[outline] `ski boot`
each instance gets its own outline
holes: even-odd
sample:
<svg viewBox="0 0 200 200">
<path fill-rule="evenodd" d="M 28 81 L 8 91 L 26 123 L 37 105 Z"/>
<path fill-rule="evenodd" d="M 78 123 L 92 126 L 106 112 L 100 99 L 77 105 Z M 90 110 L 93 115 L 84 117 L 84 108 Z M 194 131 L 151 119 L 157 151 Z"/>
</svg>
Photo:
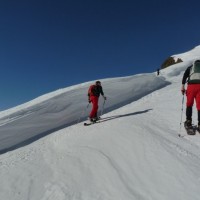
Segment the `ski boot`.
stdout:
<svg viewBox="0 0 200 200">
<path fill-rule="evenodd" d="M 95 118 L 89 118 L 91 117 L 88 118 L 90 122 L 94 123 L 98 120 Z"/>
<path fill-rule="evenodd" d="M 191 120 L 187 120 L 184 122 L 184 126 L 187 130 L 188 129 L 192 128 L 192 121 Z"/>
<path fill-rule="evenodd" d="M 195 135 L 196 133 L 196 129 L 193 125 L 192 127 L 192 120 L 187 120 L 184 122 L 184 126 L 186 131 L 188 135 Z"/>
<path fill-rule="evenodd" d="M 196 129 L 198 132 L 199 134 L 200 132 L 200 124 L 199 122 Z"/>
</svg>

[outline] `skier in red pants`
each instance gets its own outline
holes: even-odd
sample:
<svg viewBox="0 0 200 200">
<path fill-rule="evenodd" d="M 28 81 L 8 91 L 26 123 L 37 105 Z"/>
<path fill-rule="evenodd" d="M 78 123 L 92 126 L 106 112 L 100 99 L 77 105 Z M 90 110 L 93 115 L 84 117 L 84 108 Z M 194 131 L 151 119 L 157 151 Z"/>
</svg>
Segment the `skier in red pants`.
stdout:
<svg viewBox="0 0 200 200">
<path fill-rule="evenodd" d="M 182 83 L 182 87 L 181 89 L 183 96 L 186 91 L 186 94 L 187 98 L 186 109 L 186 117 L 185 126 L 189 128 L 190 127 L 192 126 L 192 108 L 194 103 L 194 99 L 196 101 L 196 105 L 198 113 L 198 131 L 200 131 L 200 60 L 195 60 L 197 61 L 194 61 L 193 65 L 189 66 L 186 70 L 183 76 Z M 186 79 L 188 84 L 187 88 L 187 92 L 185 89 L 184 84 L 185 86 L 186 81 Z"/>
<path fill-rule="evenodd" d="M 103 96 L 104 100 L 106 100 L 106 96 L 105 98 L 103 90 L 101 84 L 101 82 L 97 80 L 95 84 L 90 86 L 88 92 L 88 99 L 89 103 L 92 103 L 92 109 L 90 113 L 89 118 L 91 122 L 96 122 L 98 119 L 97 113 L 98 111 L 98 102 L 100 94 Z"/>
</svg>

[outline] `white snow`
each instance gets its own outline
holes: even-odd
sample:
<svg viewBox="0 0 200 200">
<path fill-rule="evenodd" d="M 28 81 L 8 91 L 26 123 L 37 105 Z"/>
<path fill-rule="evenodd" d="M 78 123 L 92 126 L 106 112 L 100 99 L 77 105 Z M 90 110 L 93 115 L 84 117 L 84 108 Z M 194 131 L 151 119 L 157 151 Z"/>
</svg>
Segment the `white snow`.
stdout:
<svg viewBox="0 0 200 200">
<path fill-rule="evenodd" d="M 45 95 L 25 104 L 0 113 L 0 199 L 5 200 L 107 200 L 172 200 L 176 199 L 187 200 L 199 200 L 200 192 L 200 135 L 188 136 L 180 125 L 181 118 L 182 96 L 180 91 L 183 72 L 196 58 L 197 50 L 200 56 L 200 48 L 196 48 L 194 57 L 192 51 L 177 55 L 183 57 L 184 62 L 172 66 L 161 71 L 161 76 L 156 77 L 156 73 L 142 74 L 126 77 L 101 80 L 107 99 L 103 115 L 104 121 L 87 127 L 82 126 L 92 106 L 87 109 L 87 89 L 93 81 L 63 89 Z M 197 123 L 196 107 L 194 107 L 193 117 L 194 123 Z M 103 102 L 101 97 L 100 106 L 100 113 L 102 108 Z M 185 109 L 184 109 L 182 121 L 185 121 Z M 185 136 L 180 138 L 178 134 Z"/>
<path fill-rule="evenodd" d="M 200 49 L 200 45 L 198 46 L 197 46 L 191 50 L 187 52 L 181 54 L 173 55 L 172 58 L 173 56 L 176 61 L 178 58 L 180 58 L 184 61 L 190 61 L 192 62 L 197 59 L 200 59 L 200 54 L 199 56 Z"/>
</svg>

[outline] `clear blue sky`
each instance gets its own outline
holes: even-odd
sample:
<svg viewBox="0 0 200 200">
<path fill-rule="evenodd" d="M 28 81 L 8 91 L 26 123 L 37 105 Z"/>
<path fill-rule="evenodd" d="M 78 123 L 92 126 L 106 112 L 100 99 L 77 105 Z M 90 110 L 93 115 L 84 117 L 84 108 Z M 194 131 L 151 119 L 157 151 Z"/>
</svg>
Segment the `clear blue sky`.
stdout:
<svg viewBox="0 0 200 200">
<path fill-rule="evenodd" d="M 200 28 L 199 24 L 200 14 L 200 0 L 186 0 L 137 0 L 31 0 L 2 0 L 0 3 L 0 66 L 1 70 L 0 77 L 0 110 L 6 109 L 20 104 L 57 89 L 84 82 L 98 79 L 124 76 L 155 71 L 168 56 L 187 51 L 200 44 Z"/>
</svg>

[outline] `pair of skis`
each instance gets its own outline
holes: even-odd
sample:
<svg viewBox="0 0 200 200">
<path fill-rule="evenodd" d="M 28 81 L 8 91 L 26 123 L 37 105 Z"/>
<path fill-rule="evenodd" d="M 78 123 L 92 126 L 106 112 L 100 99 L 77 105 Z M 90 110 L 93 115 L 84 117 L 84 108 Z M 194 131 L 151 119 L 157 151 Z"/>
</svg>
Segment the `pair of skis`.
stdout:
<svg viewBox="0 0 200 200">
<path fill-rule="evenodd" d="M 91 122 L 86 122 L 85 121 L 84 126 L 89 126 L 94 124 L 99 123 L 101 122 L 100 118 L 99 120 Z"/>
<path fill-rule="evenodd" d="M 99 123 L 103 120 L 100 116 L 97 120 L 93 121 L 86 122 L 85 121 L 84 126 L 94 125 L 93 124 Z"/>
<path fill-rule="evenodd" d="M 96 121 L 90 122 L 92 121 L 86 122 L 85 121 L 84 126 L 88 126 L 98 123 L 104 122 L 109 120 L 117 118 L 114 116 L 115 117 L 110 116 L 112 117 L 105 117 L 103 118 L 99 117 Z"/>
</svg>

